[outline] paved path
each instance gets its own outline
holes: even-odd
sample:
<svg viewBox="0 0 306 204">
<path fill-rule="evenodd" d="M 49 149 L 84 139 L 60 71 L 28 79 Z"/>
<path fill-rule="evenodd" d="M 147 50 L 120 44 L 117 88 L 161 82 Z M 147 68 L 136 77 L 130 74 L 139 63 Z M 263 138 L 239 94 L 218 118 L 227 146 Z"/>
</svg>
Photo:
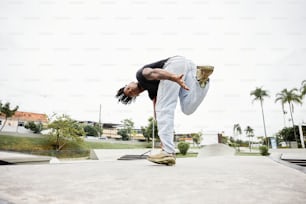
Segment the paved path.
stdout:
<svg viewBox="0 0 306 204">
<path fill-rule="evenodd" d="M 156 165 L 144 160 L 120 161 L 105 161 L 77 162 L 62 164 L 0 166 L 0 204 L 12 203 L 19 204 L 69 204 L 73 203 L 80 204 L 88 203 L 97 204 L 105 203 L 120 204 L 139 203 L 143 204 L 147 203 L 158 204 L 165 203 L 169 204 L 188 203 L 231 203 L 256 204 L 260 203 L 269 204 L 280 204 L 285 203 L 304 204 L 306 199 L 306 174 L 278 163 L 266 157 L 259 157 L 220 156 L 216 157 L 177 159 L 177 165 L 172 167 Z"/>
</svg>

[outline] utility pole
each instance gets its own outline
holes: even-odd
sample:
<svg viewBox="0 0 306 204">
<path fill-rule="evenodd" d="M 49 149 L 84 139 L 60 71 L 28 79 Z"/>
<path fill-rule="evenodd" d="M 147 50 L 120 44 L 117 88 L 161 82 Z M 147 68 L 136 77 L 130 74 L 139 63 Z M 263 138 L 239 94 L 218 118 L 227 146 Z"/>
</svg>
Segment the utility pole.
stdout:
<svg viewBox="0 0 306 204">
<path fill-rule="evenodd" d="M 101 105 L 100 103 L 99 114 L 99 130 L 98 135 L 100 139 L 101 137 L 101 132 L 100 134 L 101 128 Z"/>
</svg>

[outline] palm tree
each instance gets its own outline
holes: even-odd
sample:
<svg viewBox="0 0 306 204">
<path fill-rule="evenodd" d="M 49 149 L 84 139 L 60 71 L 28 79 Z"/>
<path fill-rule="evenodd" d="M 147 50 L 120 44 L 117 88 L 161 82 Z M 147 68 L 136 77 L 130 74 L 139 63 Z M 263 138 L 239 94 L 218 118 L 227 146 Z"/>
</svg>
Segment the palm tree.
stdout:
<svg viewBox="0 0 306 204">
<path fill-rule="evenodd" d="M 265 122 L 264 112 L 263 107 L 263 103 L 264 97 L 269 97 L 268 91 L 266 90 L 261 89 L 263 88 L 256 87 L 256 89 L 252 91 L 251 91 L 250 95 L 253 96 L 254 96 L 254 98 L 252 102 L 256 101 L 260 101 L 262 113 L 263 123 L 264 128 L 265 140 L 267 141 L 268 149 L 269 147 L 269 141 L 267 139 L 266 127 Z"/>
<path fill-rule="evenodd" d="M 245 130 L 247 137 L 249 137 L 249 143 L 250 153 L 251 151 L 251 143 L 250 138 L 254 136 L 254 130 L 249 126 L 247 126 Z"/>
<path fill-rule="evenodd" d="M 11 111 L 10 107 L 10 103 L 6 103 L 3 107 L 2 103 L 0 106 L 1 107 L 0 110 L 0 114 L 3 115 L 4 115 L 5 119 L 5 120 L 0 130 L 0 133 L 6 124 L 7 120 L 7 119 L 13 116 L 18 109 L 19 107 L 17 106 L 13 109 Z"/>
<path fill-rule="evenodd" d="M 302 104 L 302 102 L 301 95 L 297 94 L 298 90 L 297 88 L 294 88 L 288 91 L 287 89 L 283 89 L 281 92 L 276 94 L 276 97 L 275 102 L 280 101 L 283 106 L 286 103 L 288 103 L 291 117 L 291 119 L 294 131 L 294 136 L 297 142 L 298 140 L 297 136 L 295 132 L 295 128 L 293 116 L 294 108 L 293 103 L 297 103 Z"/>
<path fill-rule="evenodd" d="M 306 80 L 303 80 L 301 84 L 300 93 L 301 91 L 301 98 L 303 99 L 306 94 Z"/>
<path fill-rule="evenodd" d="M 286 127 L 286 116 L 287 112 L 284 107 L 284 105 L 282 102 L 281 105 L 283 116 L 284 127 Z"/>
<path fill-rule="evenodd" d="M 235 136 L 236 136 L 239 135 L 237 136 L 241 135 L 242 131 L 240 125 L 241 124 L 234 124 L 233 131 Z M 239 136 L 237 140 L 238 144 L 238 152 L 240 152 L 240 145 Z"/>
</svg>

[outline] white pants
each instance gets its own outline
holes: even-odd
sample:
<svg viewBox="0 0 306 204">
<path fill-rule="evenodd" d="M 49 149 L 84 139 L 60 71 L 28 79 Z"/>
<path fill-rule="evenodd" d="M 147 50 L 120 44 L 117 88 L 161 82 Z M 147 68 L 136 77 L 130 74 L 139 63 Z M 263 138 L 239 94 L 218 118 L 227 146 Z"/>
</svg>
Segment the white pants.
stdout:
<svg viewBox="0 0 306 204">
<path fill-rule="evenodd" d="M 209 81 L 204 88 L 202 88 L 196 78 L 196 65 L 192 61 L 180 56 L 176 56 L 169 59 L 164 66 L 163 68 L 172 73 L 179 74 L 184 74 L 184 80 L 186 84 L 190 90 L 188 91 L 182 88 L 176 83 L 172 81 L 168 80 L 161 80 L 159 84 L 157 96 L 156 101 L 156 117 L 158 129 L 158 134 L 162 143 L 163 150 L 169 153 L 175 153 L 174 136 L 174 115 L 177 103 L 178 97 L 180 100 L 181 109 L 183 113 L 189 115 L 193 113 L 201 103 L 206 95 L 209 88 Z"/>
</svg>

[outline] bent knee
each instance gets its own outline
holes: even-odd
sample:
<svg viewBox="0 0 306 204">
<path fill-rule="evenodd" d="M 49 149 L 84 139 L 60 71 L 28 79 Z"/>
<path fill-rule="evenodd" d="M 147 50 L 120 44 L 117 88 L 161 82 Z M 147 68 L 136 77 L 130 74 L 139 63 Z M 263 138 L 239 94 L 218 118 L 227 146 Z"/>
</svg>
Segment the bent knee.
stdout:
<svg viewBox="0 0 306 204">
<path fill-rule="evenodd" d="M 195 112 L 196 108 L 184 108 L 182 107 L 181 109 L 184 114 L 189 115 L 190 115 Z"/>
</svg>

